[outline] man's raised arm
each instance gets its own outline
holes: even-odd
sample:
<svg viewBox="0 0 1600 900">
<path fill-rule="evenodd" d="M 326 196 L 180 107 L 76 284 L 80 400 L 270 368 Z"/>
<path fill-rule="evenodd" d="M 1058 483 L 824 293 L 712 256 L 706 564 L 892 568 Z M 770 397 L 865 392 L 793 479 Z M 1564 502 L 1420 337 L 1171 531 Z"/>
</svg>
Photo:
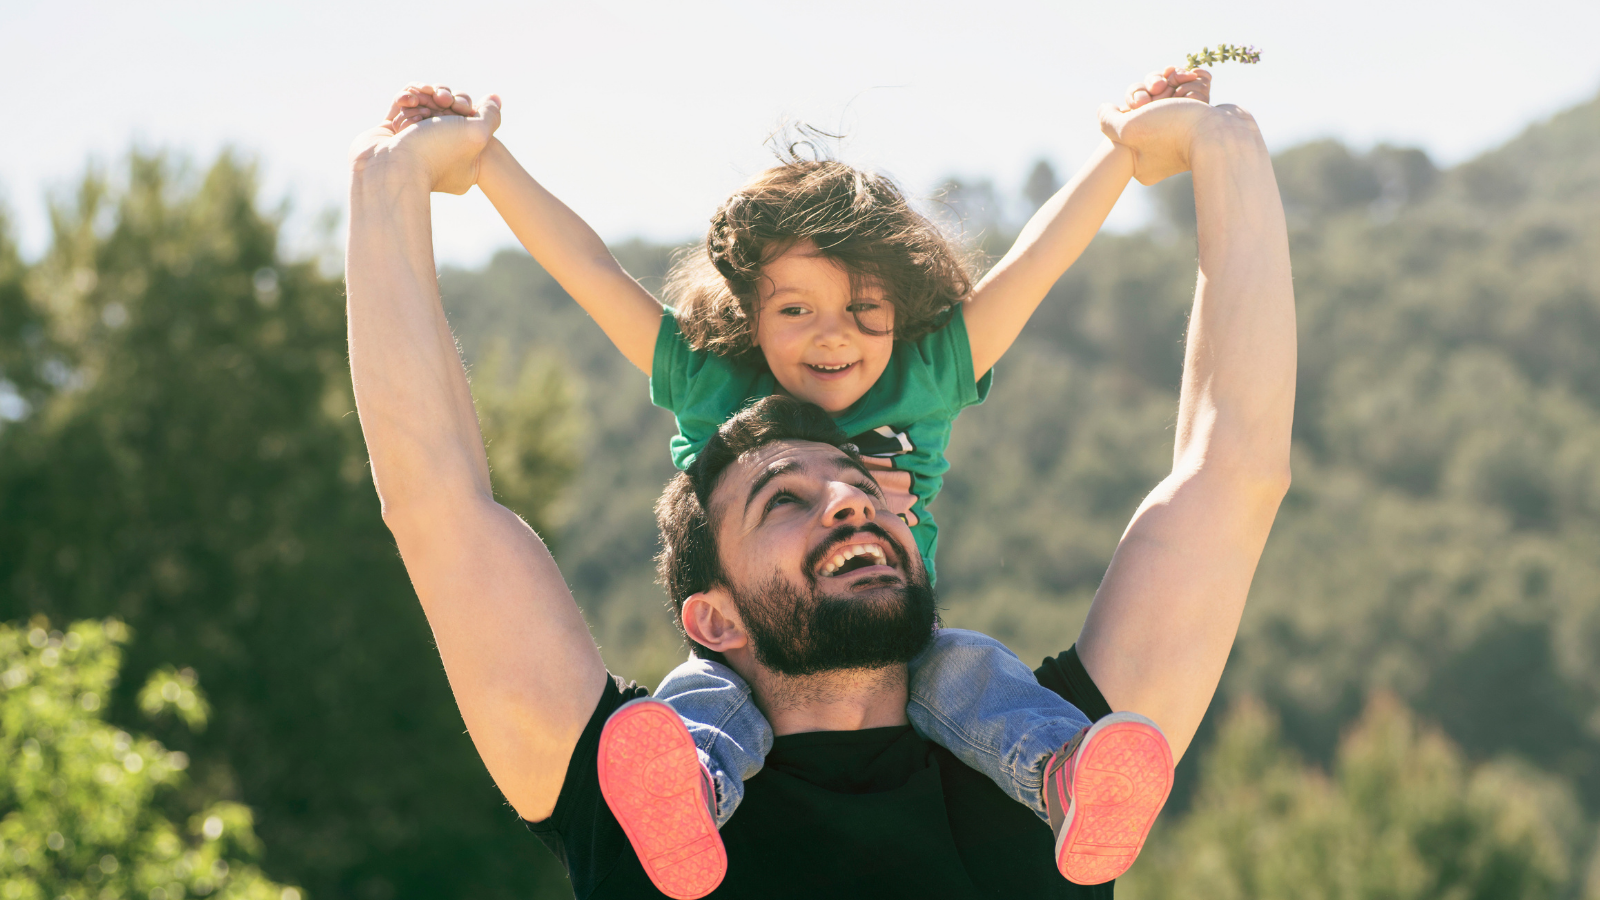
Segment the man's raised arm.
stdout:
<svg viewBox="0 0 1600 900">
<path fill-rule="evenodd" d="M 388 124 L 363 134 L 353 146 L 347 263 L 349 345 L 355 395 L 383 512 L 432 629 L 456 700 L 477 749 L 499 787 L 522 817 L 542 820 L 553 810 L 573 747 L 600 697 L 605 669 L 579 611 L 543 542 L 522 520 L 492 499 L 487 463 L 469 388 L 440 303 L 431 243 L 429 190 L 465 191 L 474 161 L 498 123 L 498 100 L 492 97 L 472 117 L 431 119 L 396 135 Z"/>
<path fill-rule="evenodd" d="M 1147 184 L 1185 168 L 1193 171 L 1198 219 L 1200 275 L 1188 331 L 1172 472 L 1144 502 L 1123 535 L 1078 642 L 1081 659 L 1113 709 L 1140 711 L 1162 726 L 1177 758 L 1187 749 L 1211 700 L 1234 640 L 1251 580 L 1290 477 L 1290 440 L 1296 367 L 1296 334 L 1286 226 L 1268 151 L 1251 117 L 1234 106 L 1206 107 L 1194 100 L 1163 100 L 1131 114 L 1104 111 L 1107 134 L 1135 151 L 1135 177 Z"/>
</svg>

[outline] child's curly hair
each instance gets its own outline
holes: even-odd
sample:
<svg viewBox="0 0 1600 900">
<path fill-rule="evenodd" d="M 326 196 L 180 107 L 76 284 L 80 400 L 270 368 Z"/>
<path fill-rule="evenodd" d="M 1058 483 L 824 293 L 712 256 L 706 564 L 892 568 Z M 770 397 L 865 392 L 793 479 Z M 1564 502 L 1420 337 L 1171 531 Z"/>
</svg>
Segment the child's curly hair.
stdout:
<svg viewBox="0 0 1600 900">
<path fill-rule="evenodd" d="M 835 161 L 796 158 L 792 147 L 783 164 L 761 173 L 730 197 L 714 215 L 704 244 L 681 253 L 668 277 L 664 292 L 689 346 L 743 362 L 757 364 L 763 360 L 756 339 L 761 268 L 799 241 L 811 241 L 822 256 L 838 263 L 850 274 L 853 290 L 863 283 L 881 287 L 895 311 L 894 338 L 914 342 L 949 322 L 951 310 L 969 294 L 973 285 L 968 265 L 951 242 L 934 223 L 911 208 L 901 191 L 889 178 Z"/>
</svg>

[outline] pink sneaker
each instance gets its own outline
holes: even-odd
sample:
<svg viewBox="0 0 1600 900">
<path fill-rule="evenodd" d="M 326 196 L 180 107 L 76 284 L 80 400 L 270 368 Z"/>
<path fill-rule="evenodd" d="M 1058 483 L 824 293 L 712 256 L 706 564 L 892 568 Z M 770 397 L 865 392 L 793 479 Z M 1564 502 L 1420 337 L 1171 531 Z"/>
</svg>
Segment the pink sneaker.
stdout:
<svg viewBox="0 0 1600 900">
<path fill-rule="evenodd" d="M 714 792 L 709 775 L 698 760 L 695 745 L 679 715 L 668 704 L 649 698 L 638 698 L 619 707 L 607 720 L 599 742 L 598 773 L 601 792 L 626 834 L 649 878 L 661 892 L 679 900 L 694 900 L 711 892 L 721 883 L 727 868 L 727 856 L 714 819 Z"/>
<path fill-rule="evenodd" d="M 1069 881 L 1084 885 L 1100 884 L 1119 877 L 1133 864 L 1170 792 L 1175 771 L 1170 748 L 1160 729 L 1150 720 L 1135 713 L 1121 712 L 1106 716 L 1084 730 L 1052 756 L 1045 771 L 1045 799 L 1056 840 L 1055 850 L 1058 869 Z"/>
</svg>

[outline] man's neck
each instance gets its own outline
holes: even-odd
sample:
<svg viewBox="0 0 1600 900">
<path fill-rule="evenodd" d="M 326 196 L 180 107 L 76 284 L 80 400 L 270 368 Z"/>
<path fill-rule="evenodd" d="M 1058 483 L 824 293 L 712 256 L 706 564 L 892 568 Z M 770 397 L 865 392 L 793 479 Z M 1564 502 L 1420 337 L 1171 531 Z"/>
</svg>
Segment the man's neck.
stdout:
<svg viewBox="0 0 1600 900">
<path fill-rule="evenodd" d="M 797 677 L 779 675 L 759 668 L 750 680 L 754 699 L 771 724 L 775 735 L 823 731 L 848 731 L 908 724 L 906 706 L 908 699 L 906 665 L 878 669 L 852 670 Z"/>
</svg>

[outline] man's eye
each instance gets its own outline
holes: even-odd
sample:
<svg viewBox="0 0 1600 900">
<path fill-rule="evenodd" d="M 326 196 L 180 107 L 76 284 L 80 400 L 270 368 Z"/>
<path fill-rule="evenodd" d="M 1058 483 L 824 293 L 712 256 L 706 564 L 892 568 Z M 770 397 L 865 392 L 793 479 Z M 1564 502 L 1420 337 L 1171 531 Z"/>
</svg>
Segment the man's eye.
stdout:
<svg viewBox="0 0 1600 900">
<path fill-rule="evenodd" d="M 786 491 L 780 491 L 771 497 L 766 506 L 766 510 L 769 511 L 781 504 L 788 503 L 799 503 L 799 498 L 795 495 Z"/>
</svg>

